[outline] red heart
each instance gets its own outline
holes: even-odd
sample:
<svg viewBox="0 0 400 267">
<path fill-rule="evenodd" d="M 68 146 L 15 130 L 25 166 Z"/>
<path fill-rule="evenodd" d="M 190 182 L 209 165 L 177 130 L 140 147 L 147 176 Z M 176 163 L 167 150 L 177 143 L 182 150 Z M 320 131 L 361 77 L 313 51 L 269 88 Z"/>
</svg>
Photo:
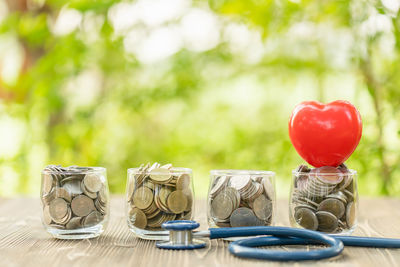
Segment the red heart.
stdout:
<svg viewBox="0 0 400 267">
<path fill-rule="evenodd" d="M 315 101 L 307 101 L 301 103 L 294 108 L 289 123 L 289 135 L 292 143 L 301 157 L 311 165 L 315 167 L 328 166 L 336 167 L 349 158 L 356 148 L 360 140 L 362 133 L 362 122 L 361 117 L 357 109 L 350 103 L 346 101 L 335 101 L 325 105 Z"/>
</svg>

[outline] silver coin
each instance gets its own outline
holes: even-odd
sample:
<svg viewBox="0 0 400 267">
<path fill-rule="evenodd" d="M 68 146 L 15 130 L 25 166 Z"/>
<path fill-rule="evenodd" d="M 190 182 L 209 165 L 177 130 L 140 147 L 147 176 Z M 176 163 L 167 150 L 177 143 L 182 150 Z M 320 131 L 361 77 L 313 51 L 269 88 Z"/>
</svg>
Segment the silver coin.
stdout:
<svg viewBox="0 0 400 267">
<path fill-rule="evenodd" d="M 273 200 L 275 196 L 275 192 L 274 187 L 272 182 L 271 182 L 269 177 L 264 177 L 263 180 L 263 184 L 264 190 L 266 195 L 269 200 Z"/>
<path fill-rule="evenodd" d="M 309 198 L 305 197 L 299 197 L 296 199 L 298 203 L 304 204 L 308 204 L 316 208 L 320 205 Z"/>
<path fill-rule="evenodd" d="M 64 225 L 71 219 L 72 215 L 71 209 L 68 206 L 67 213 L 64 217 L 59 219 L 53 218 L 53 221 L 57 224 Z"/>
<path fill-rule="evenodd" d="M 88 173 L 90 174 L 86 174 L 85 178 L 83 180 L 84 185 L 87 191 L 88 191 L 92 193 L 96 193 L 101 189 L 102 185 L 102 180 L 100 176 L 94 173 Z"/>
<path fill-rule="evenodd" d="M 102 187 L 98 193 L 98 199 L 102 204 L 106 204 L 106 203 L 108 199 L 108 194 L 107 187 L 104 183 Z"/>
<path fill-rule="evenodd" d="M 226 185 L 228 181 L 228 178 L 225 176 L 221 176 L 217 178 L 214 184 L 210 190 L 210 193 L 209 193 L 211 197 L 215 197 Z"/>
<path fill-rule="evenodd" d="M 343 189 L 343 193 L 346 195 L 348 201 L 350 202 L 354 200 L 354 194 L 348 190 L 346 189 L 344 191 Z"/>
<path fill-rule="evenodd" d="M 310 209 L 306 208 L 298 208 L 300 209 L 296 209 L 295 212 L 294 217 L 297 223 L 304 228 L 311 230 L 317 230 L 318 226 L 318 221 L 317 217 L 314 212 Z"/>
<path fill-rule="evenodd" d="M 345 189 L 346 190 L 351 193 L 354 194 L 354 188 L 355 190 L 354 185 L 354 179 L 351 179 L 351 180 L 348 184 Z"/>
<path fill-rule="evenodd" d="M 68 230 L 74 229 L 78 229 L 82 227 L 81 220 L 83 218 L 79 217 L 75 217 L 73 218 L 65 225 L 66 229 L 70 229 Z"/>
<path fill-rule="evenodd" d="M 226 193 L 222 192 L 216 196 L 211 202 L 211 210 L 212 216 L 218 219 L 222 219 L 223 220 L 229 218 L 233 210 L 234 205 L 234 201 L 231 198 L 229 194 L 224 194 Z"/>
<path fill-rule="evenodd" d="M 162 167 L 160 166 L 162 165 L 157 162 L 155 162 L 154 164 L 153 162 L 153 166 L 152 164 L 147 171 L 150 172 L 154 169 Z M 168 169 L 170 168 L 165 168 Z"/>
<path fill-rule="evenodd" d="M 166 164 L 159 167 L 161 168 L 167 169 L 170 170 L 173 166 L 173 165 L 169 163 L 170 164 Z"/>
<path fill-rule="evenodd" d="M 241 193 L 241 191 L 245 189 L 252 181 L 251 177 L 248 175 L 242 175 L 240 176 L 234 176 L 230 177 L 229 183 L 231 187 L 235 188 L 237 190 Z"/>
<path fill-rule="evenodd" d="M 356 207 L 354 202 L 350 202 L 347 206 L 346 211 L 346 222 L 349 227 L 353 227 L 355 223 L 356 219 Z"/>
<path fill-rule="evenodd" d="M 103 215 L 99 212 L 98 211 L 94 211 L 92 212 L 84 218 L 83 217 L 82 223 L 84 227 L 89 227 L 95 225 L 99 223 L 104 219 Z"/>
<path fill-rule="evenodd" d="M 341 171 L 334 167 L 327 166 L 323 166 L 312 170 L 311 173 L 320 181 L 324 184 L 335 185 L 339 184 L 343 179 L 343 175 Z"/>
<path fill-rule="evenodd" d="M 269 219 L 272 215 L 272 211 L 273 207 L 272 202 L 263 195 L 261 195 L 255 199 L 252 206 L 253 206 L 253 210 L 255 214 L 259 219 L 264 220 L 264 221 Z"/>
<path fill-rule="evenodd" d="M 318 219 L 318 230 L 324 232 L 331 233 L 335 232 L 338 227 L 338 221 L 337 217 L 333 214 L 329 212 L 325 211 L 318 211 L 317 210 L 316 215 Z"/>
<path fill-rule="evenodd" d="M 100 199 L 96 199 L 94 203 L 95 206 L 98 211 L 104 215 L 105 213 L 106 215 L 106 205 L 101 203 L 99 200 Z"/>
<path fill-rule="evenodd" d="M 345 212 L 345 206 L 342 201 L 339 200 L 334 198 L 327 198 L 319 204 L 318 209 L 318 211 L 326 211 L 331 213 L 336 216 L 336 218 L 340 219 L 344 214 Z"/>
<path fill-rule="evenodd" d="M 224 193 L 229 195 L 229 196 L 233 202 L 233 206 L 232 210 L 233 210 L 239 207 L 240 203 L 240 201 L 241 197 L 239 193 L 235 188 L 231 187 L 226 187 L 224 191 L 223 191 Z"/>
<path fill-rule="evenodd" d="M 337 199 L 341 201 L 345 204 L 347 203 L 347 199 L 346 195 L 342 192 L 340 191 L 336 191 L 338 192 L 332 193 L 326 196 L 326 198 L 333 198 Z"/>
<path fill-rule="evenodd" d="M 68 213 L 68 203 L 62 198 L 57 198 L 50 202 L 49 209 L 49 211 L 50 215 L 54 221 L 64 218 Z"/>
<path fill-rule="evenodd" d="M 92 199 L 84 195 L 79 195 L 75 197 L 74 197 L 71 203 L 71 207 L 73 212 L 76 216 L 81 217 L 88 215 L 91 211 L 95 210 L 94 203 Z"/>
<path fill-rule="evenodd" d="M 236 227 L 255 226 L 259 226 L 264 225 L 264 222 L 255 216 L 254 212 L 250 209 L 248 208 L 242 207 L 233 211 L 230 217 L 230 223 L 232 227 Z"/>
<path fill-rule="evenodd" d="M 294 208 L 295 211 L 302 208 L 306 208 L 312 210 L 314 212 L 318 211 L 317 210 L 315 207 L 306 203 L 300 203 L 302 204 L 295 205 Z"/>
<path fill-rule="evenodd" d="M 94 193 L 87 190 L 83 180 L 81 182 L 81 189 L 85 195 L 92 199 L 98 198 L 97 197 L 97 193 Z"/>
<path fill-rule="evenodd" d="M 69 192 L 63 188 L 61 187 L 59 187 L 55 189 L 54 194 L 56 198 L 62 198 L 68 202 L 69 203 L 71 202 L 72 198 Z"/>
<path fill-rule="evenodd" d="M 49 191 L 51 192 L 45 195 L 42 195 L 42 203 L 46 204 L 44 205 L 49 205 L 50 202 L 55 199 L 55 187 L 53 187 L 51 191 Z"/>
<path fill-rule="evenodd" d="M 46 205 L 43 210 L 43 221 L 46 225 L 50 225 L 52 221 L 51 215 L 50 214 L 49 207 L 50 206 Z"/>
<path fill-rule="evenodd" d="M 43 174 L 42 183 L 42 195 L 46 195 L 50 193 L 52 190 L 55 182 L 52 175 L 47 173 L 45 174 Z"/>
</svg>

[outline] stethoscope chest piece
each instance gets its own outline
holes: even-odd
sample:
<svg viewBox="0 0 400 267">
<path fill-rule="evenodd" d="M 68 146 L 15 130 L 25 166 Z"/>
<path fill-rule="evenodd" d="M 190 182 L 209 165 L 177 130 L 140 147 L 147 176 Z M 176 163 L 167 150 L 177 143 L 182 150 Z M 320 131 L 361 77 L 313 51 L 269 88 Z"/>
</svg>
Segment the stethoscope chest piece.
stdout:
<svg viewBox="0 0 400 267">
<path fill-rule="evenodd" d="M 164 249 L 183 250 L 189 250 L 194 249 L 203 248 L 207 245 L 204 241 L 193 238 L 193 230 L 199 227 L 199 223 L 194 221 L 184 220 L 179 221 L 169 221 L 163 224 L 162 226 L 164 229 L 169 231 L 169 241 L 160 241 L 156 243 L 156 247 Z"/>
</svg>

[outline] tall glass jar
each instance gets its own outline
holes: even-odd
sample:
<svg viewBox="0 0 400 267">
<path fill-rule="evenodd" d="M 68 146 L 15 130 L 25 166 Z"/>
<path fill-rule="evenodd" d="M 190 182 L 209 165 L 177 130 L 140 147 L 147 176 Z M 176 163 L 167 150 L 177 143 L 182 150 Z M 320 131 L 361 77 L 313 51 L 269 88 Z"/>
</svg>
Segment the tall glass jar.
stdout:
<svg viewBox="0 0 400 267">
<path fill-rule="evenodd" d="M 273 223 L 275 207 L 275 173 L 270 171 L 242 170 L 212 170 L 210 173 L 210 186 L 209 186 L 207 211 L 209 227 L 230 227 L 253 226 L 267 226 Z"/>
<path fill-rule="evenodd" d="M 149 163 L 136 168 L 128 169 L 126 196 L 126 210 L 127 222 L 130 229 L 136 236 L 145 239 L 160 240 L 166 238 L 165 233 L 161 227 L 162 223 L 172 220 L 189 220 L 193 219 L 194 201 L 192 170 L 187 168 L 174 167 L 170 164 L 162 165 L 158 163 L 151 165 Z"/>
<path fill-rule="evenodd" d="M 335 234 L 351 234 L 354 230 L 357 224 L 358 193 L 357 186 L 357 172 L 349 169 L 343 164 L 336 168 L 327 166 L 311 169 L 305 165 L 300 165 L 297 169 L 292 172 L 293 176 L 293 180 L 291 189 L 289 210 L 291 225 L 294 227 L 300 227 L 312 230 Z"/>
<path fill-rule="evenodd" d="M 64 167 L 53 165 L 48 165 L 42 172 L 41 193 L 42 211 L 42 221 L 45 228 L 52 236 L 61 239 L 81 239 L 97 237 L 103 232 L 109 219 L 109 192 L 106 175 L 106 169 L 101 167 L 80 167 L 76 166 Z"/>
</svg>

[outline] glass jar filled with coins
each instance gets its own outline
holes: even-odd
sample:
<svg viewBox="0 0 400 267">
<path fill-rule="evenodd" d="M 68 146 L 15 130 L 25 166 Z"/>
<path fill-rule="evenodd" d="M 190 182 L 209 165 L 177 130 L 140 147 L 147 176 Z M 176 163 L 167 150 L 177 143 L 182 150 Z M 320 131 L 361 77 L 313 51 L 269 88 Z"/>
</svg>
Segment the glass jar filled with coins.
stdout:
<svg viewBox="0 0 400 267">
<path fill-rule="evenodd" d="M 172 220 L 192 220 L 194 205 L 193 197 L 194 198 L 192 178 L 192 170 L 187 168 L 180 168 L 174 167 L 170 164 L 161 165 L 157 162 L 153 164 L 148 163 L 137 168 L 128 169 L 126 203 L 126 210 L 128 226 L 135 235 L 144 239 L 159 239 L 165 236 L 161 226 L 164 222 Z"/>
<path fill-rule="evenodd" d="M 275 204 L 275 173 L 268 171 L 238 170 L 212 170 L 208 195 L 208 223 L 210 227 L 232 227 L 255 226 L 267 226 L 273 223 Z"/>
<path fill-rule="evenodd" d="M 91 238 L 99 236 L 104 230 L 109 217 L 109 193 L 106 176 L 106 169 L 101 167 L 80 167 L 76 166 L 64 167 L 53 165 L 48 165 L 42 172 L 41 195 L 42 209 L 43 207 L 42 220 L 47 231 L 56 238 L 65 239 L 80 239 Z"/>
<path fill-rule="evenodd" d="M 337 167 L 338 168 L 326 166 L 318 168 L 310 168 L 305 165 L 300 165 L 297 169 L 293 171 L 293 180 L 290 199 L 290 219 L 292 226 L 334 234 L 350 234 L 355 230 L 357 219 L 358 193 L 357 188 L 357 176 L 356 171 L 348 169 L 344 163 Z"/>
</svg>

